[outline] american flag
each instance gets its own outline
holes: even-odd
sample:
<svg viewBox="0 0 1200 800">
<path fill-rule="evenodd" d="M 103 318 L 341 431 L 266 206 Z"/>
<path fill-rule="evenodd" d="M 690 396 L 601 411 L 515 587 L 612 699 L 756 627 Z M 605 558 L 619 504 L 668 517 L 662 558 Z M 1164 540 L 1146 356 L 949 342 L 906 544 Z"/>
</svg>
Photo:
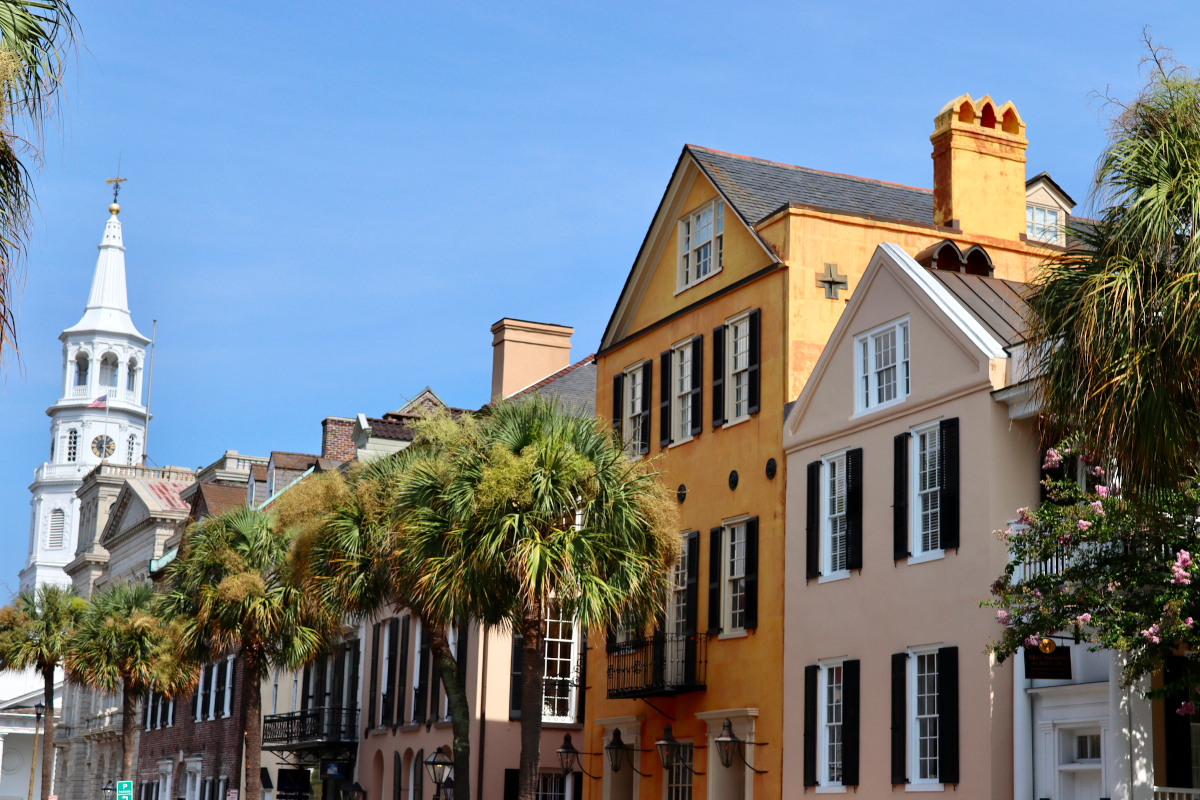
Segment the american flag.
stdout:
<svg viewBox="0 0 1200 800">
<path fill-rule="evenodd" d="M 90 409 L 107 409 L 107 395 L 102 395 L 84 408 Z"/>
</svg>

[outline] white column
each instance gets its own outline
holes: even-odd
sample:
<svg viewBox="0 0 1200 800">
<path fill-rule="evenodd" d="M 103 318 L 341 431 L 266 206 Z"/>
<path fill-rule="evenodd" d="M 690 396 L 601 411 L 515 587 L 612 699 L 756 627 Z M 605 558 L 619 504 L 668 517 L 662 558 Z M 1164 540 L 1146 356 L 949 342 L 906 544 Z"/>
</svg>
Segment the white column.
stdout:
<svg viewBox="0 0 1200 800">
<path fill-rule="evenodd" d="M 1153 796 L 1154 774 L 1153 759 L 1154 746 L 1151 702 L 1144 696 L 1150 689 L 1150 676 L 1145 676 L 1126 692 L 1129 698 L 1129 727 L 1131 738 L 1130 748 L 1132 785 L 1131 800 L 1152 800 Z"/>
<path fill-rule="evenodd" d="M 1018 653 L 1013 658 L 1013 772 L 1014 800 L 1034 800 L 1033 722 L 1032 717 L 1032 698 L 1026 690 L 1029 683 L 1025 677 L 1024 653 Z"/>
</svg>

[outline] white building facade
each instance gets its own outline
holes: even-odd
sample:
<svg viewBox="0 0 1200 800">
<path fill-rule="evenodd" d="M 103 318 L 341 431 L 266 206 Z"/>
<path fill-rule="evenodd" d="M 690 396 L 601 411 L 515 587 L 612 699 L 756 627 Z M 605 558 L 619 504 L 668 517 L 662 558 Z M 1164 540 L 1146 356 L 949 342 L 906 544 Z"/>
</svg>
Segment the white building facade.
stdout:
<svg viewBox="0 0 1200 800">
<path fill-rule="evenodd" d="M 143 386 L 146 347 L 151 341 L 134 327 L 128 307 L 123 240 L 118 205 L 110 206 L 85 312 L 80 322 L 62 332 L 63 358 L 60 398 L 45 412 L 51 417 L 49 460 L 37 468 L 31 486 L 32 502 L 28 560 L 20 575 L 20 589 L 33 589 L 44 584 L 69 585 L 71 581 L 64 569 L 76 553 L 80 506 L 76 493 L 84 476 L 100 462 L 132 465 L 141 463 L 147 418 Z"/>
</svg>

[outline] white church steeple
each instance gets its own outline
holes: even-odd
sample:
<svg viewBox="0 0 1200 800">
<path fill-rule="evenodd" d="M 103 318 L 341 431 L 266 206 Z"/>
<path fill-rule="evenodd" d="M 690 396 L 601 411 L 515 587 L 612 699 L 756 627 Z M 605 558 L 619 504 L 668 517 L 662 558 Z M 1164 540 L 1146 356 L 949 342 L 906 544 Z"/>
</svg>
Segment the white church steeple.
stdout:
<svg viewBox="0 0 1200 800">
<path fill-rule="evenodd" d="M 80 505 L 75 493 L 85 475 L 103 461 L 126 466 L 140 465 L 147 417 L 143 401 L 143 367 L 149 339 L 138 331 L 131 318 L 127 299 L 125 253 L 118 205 L 113 202 L 100 244 L 87 303 L 80 322 L 64 330 L 60 336 L 63 346 L 61 397 L 45 412 L 51 417 L 49 460 L 36 469 L 32 486 L 32 512 L 28 561 L 19 578 L 22 590 L 46 583 L 65 585 L 72 582 L 63 567 L 96 543 L 78 541 Z"/>
</svg>

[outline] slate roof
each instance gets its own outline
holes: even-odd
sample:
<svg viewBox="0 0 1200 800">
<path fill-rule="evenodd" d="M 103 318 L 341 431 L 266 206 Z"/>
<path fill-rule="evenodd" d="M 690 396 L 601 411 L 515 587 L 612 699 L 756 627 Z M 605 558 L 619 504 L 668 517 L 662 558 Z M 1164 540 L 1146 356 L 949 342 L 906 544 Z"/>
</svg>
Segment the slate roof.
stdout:
<svg viewBox="0 0 1200 800">
<path fill-rule="evenodd" d="M 929 224 L 933 223 L 933 195 L 931 190 L 828 172 L 727 153 L 694 145 L 685 147 L 748 222 L 756 224 L 786 204 L 794 203 L 853 213 Z"/>
<path fill-rule="evenodd" d="M 197 492 L 202 497 L 206 513 L 210 516 L 215 516 L 245 505 L 247 497 L 247 491 L 245 486 L 216 483 L 202 483 L 197 485 Z"/>
<path fill-rule="evenodd" d="M 251 466 L 250 479 L 257 482 L 265 482 L 267 477 L 267 466 L 264 464 L 252 464 Z"/>
<path fill-rule="evenodd" d="M 272 451 L 270 456 L 271 462 L 276 469 L 291 470 L 306 470 L 315 465 L 320 457 L 312 454 Z"/>
<path fill-rule="evenodd" d="M 371 436 L 380 438 L 412 442 L 414 435 L 413 429 L 396 417 L 386 419 L 366 418 L 371 430 Z"/>
<path fill-rule="evenodd" d="M 575 413 L 588 416 L 594 416 L 597 378 L 597 369 L 593 353 L 520 391 L 510 395 L 509 400 L 534 394 L 557 398 L 564 408 Z"/>
<path fill-rule="evenodd" d="M 941 270 L 928 270 L 937 280 L 1001 342 L 1010 347 L 1019 344 L 1025 340 L 1023 318 L 1026 308 L 1023 297 L 1028 290 L 1028 285 L 1024 283 Z"/>
</svg>

